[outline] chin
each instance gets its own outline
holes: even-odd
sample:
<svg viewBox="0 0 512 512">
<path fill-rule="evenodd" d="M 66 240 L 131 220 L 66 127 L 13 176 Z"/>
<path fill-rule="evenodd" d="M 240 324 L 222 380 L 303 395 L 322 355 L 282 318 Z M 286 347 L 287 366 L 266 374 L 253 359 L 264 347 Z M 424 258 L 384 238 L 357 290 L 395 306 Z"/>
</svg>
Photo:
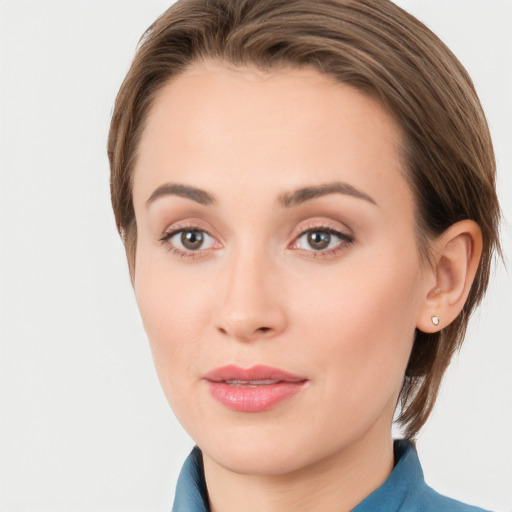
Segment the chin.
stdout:
<svg viewBox="0 0 512 512">
<path fill-rule="evenodd" d="M 250 446 L 243 447 L 234 445 L 229 447 L 224 445 L 215 450 L 208 451 L 208 447 L 203 450 L 212 459 L 218 464 L 229 471 L 239 474 L 270 476 L 282 475 L 292 473 L 304 467 L 307 463 L 303 458 L 303 452 L 296 448 L 289 450 L 278 447 L 273 443 L 264 447 L 257 443 Z"/>
<path fill-rule="evenodd" d="M 195 440 L 205 455 L 224 468 L 238 474 L 264 475 L 268 476 L 289 474 L 314 464 L 329 456 L 332 445 L 327 446 L 318 441 L 319 437 L 312 432 L 307 432 L 297 428 L 278 426 L 277 422 L 267 425 L 253 425 L 237 428 L 232 426 L 218 431 L 202 432 Z"/>
</svg>

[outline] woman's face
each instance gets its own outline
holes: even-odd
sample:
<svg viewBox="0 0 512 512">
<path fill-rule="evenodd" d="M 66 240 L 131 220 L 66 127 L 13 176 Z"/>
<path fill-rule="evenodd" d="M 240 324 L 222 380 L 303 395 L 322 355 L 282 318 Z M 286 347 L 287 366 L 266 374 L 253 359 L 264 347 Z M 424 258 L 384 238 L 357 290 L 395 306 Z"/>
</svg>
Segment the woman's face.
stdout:
<svg viewBox="0 0 512 512">
<path fill-rule="evenodd" d="M 224 467 L 244 473 L 285 473 L 363 447 L 371 448 L 389 440 L 393 414 L 423 303 L 428 276 L 416 247 L 413 197 L 403 177 L 399 157 L 400 131 L 391 117 L 372 99 L 311 69 L 288 69 L 266 74 L 252 69 L 231 69 L 212 62 L 195 65 L 167 85 L 156 98 L 144 131 L 134 175 L 134 199 L 138 233 L 134 289 L 163 390 L 180 421 L 208 458 Z"/>
</svg>

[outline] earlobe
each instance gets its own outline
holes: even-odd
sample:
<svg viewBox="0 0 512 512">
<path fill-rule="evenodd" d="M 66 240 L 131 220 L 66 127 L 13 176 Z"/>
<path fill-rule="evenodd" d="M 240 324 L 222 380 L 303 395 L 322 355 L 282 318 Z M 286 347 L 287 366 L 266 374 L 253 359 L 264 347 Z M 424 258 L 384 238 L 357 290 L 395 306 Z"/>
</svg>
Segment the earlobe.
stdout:
<svg viewBox="0 0 512 512">
<path fill-rule="evenodd" d="M 416 328 L 424 332 L 436 332 L 447 326 L 458 316 L 464 305 L 468 296 L 478 268 L 482 252 L 482 236 L 480 228 L 473 220 L 463 220 L 453 225 L 432 243 L 434 258 L 430 278 L 426 286 L 424 302 L 420 310 Z"/>
</svg>

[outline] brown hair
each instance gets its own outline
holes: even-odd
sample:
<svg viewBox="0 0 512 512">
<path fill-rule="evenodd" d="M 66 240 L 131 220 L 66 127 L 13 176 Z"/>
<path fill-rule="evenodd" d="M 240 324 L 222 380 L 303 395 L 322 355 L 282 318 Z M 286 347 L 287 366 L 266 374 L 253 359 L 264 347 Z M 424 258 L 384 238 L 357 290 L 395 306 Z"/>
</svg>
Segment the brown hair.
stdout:
<svg viewBox="0 0 512 512">
<path fill-rule="evenodd" d="M 418 243 L 421 254 L 428 257 L 428 240 L 437 236 L 458 220 L 473 219 L 482 229 L 484 247 L 480 265 L 467 302 L 456 320 L 439 332 L 431 334 L 417 331 L 400 396 L 401 412 L 398 419 L 407 437 L 414 438 L 430 414 L 444 373 L 453 354 L 462 344 L 470 314 L 482 298 L 487 287 L 494 251 L 498 247 L 499 205 L 495 189 L 495 163 L 491 139 L 484 114 L 470 77 L 452 52 L 423 24 L 388 0 L 179 0 L 151 25 L 142 38 L 134 60 L 117 96 L 108 139 L 108 152 L 111 169 L 111 196 L 118 229 L 125 243 L 132 280 L 135 266 L 137 229 L 132 199 L 132 173 L 147 113 L 160 89 L 172 78 L 184 72 L 191 63 L 206 59 L 214 59 L 237 66 L 249 65 L 268 70 L 285 66 L 310 66 L 375 97 L 394 115 L 404 134 L 403 159 L 407 178 L 416 199 Z"/>
</svg>

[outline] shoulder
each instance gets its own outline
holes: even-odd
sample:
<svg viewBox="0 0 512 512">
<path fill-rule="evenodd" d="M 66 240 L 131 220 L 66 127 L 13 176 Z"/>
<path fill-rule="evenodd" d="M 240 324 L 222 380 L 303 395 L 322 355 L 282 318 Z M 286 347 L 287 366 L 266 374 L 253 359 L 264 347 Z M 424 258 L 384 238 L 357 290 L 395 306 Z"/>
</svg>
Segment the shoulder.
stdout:
<svg viewBox="0 0 512 512">
<path fill-rule="evenodd" d="M 469 505 L 440 494 L 426 484 L 425 484 L 409 496 L 407 496 L 402 507 L 399 512 L 490 512 L 480 508 Z"/>
<path fill-rule="evenodd" d="M 417 476 L 414 481 L 414 485 L 410 485 L 405 494 L 403 503 L 400 512 L 490 512 L 477 507 L 466 504 L 441 494 L 434 490 L 424 481 L 423 474 L 417 453 L 414 444 L 405 440 L 395 441 L 395 453 L 400 463 L 403 461 L 403 468 L 409 472 L 413 469 Z M 413 483 L 409 479 L 409 484 Z"/>
<path fill-rule="evenodd" d="M 395 458 L 396 464 L 390 476 L 382 485 L 351 512 L 373 512 L 377 511 L 396 512 L 488 512 L 480 508 L 468 505 L 440 494 L 426 484 L 416 449 L 413 443 L 407 440 L 399 440 L 394 443 Z"/>
</svg>

